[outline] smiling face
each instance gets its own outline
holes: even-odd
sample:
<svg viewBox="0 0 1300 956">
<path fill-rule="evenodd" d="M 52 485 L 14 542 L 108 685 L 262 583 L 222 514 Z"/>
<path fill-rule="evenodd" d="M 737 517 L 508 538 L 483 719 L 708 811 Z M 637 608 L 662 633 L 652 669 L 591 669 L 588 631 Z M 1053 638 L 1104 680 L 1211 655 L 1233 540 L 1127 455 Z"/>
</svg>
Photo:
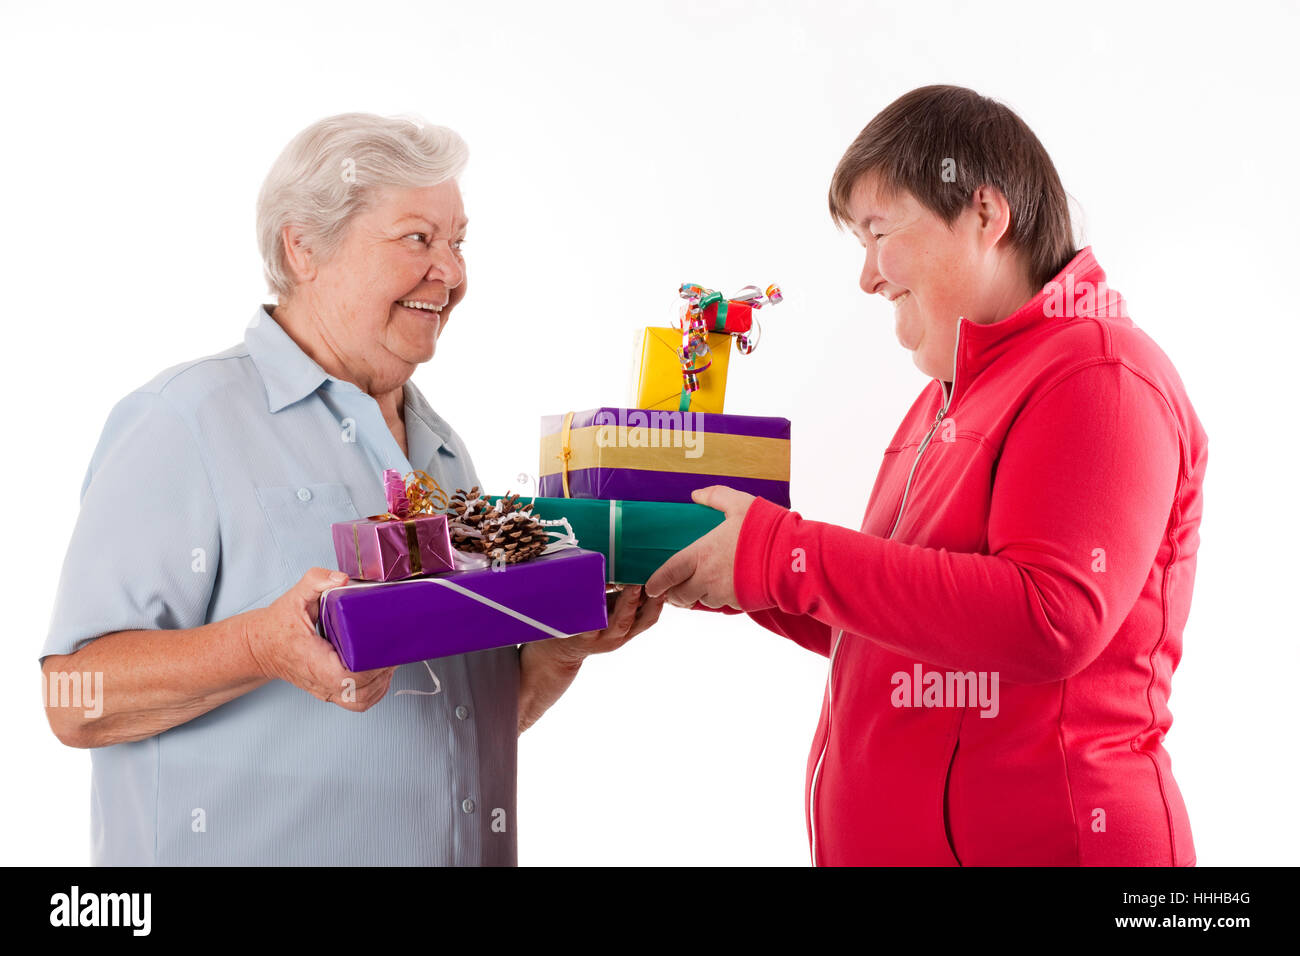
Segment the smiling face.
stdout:
<svg viewBox="0 0 1300 956">
<path fill-rule="evenodd" d="M 465 263 L 461 249 L 467 224 L 459 189 L 454 180 L 433 187 L 417 188 L 375 187 L 369 206 L 353 218 L 342 240 L 325 262 L 314 261 L 295 289 L 289 309 L 314 315 L 316 330 L 334 360 L 346 370 L 346 378 L 373 392 L 393 388 L 408 379 L 416 366 L 433 358 L 437 340 L 465 291 Z"/>
<path fill-rule="evenodd" d="M 857 180 L 848 205 L 850 228 L 867 252 L 859 283 L 864 293 L 880 295 L 893 302 L 897 338 L 923 373 L 943 381 L 952 381 L 958 316 L 983 324 L 1005 318 L 1035 295 L 1020 259 L 1001 239 L 1010 227 L 1009 207 L 999 190 L 981 187 L 950 227 L 906 191 L 887 199 L 880 190 L 878 175 L 870 171 Z"/>
</svg>

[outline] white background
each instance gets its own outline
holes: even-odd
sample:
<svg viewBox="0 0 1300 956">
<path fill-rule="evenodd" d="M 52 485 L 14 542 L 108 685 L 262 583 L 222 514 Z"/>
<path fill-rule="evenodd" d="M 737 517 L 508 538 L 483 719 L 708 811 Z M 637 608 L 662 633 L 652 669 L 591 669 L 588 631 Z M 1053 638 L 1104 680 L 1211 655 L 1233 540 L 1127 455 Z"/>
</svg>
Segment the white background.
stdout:
<svg viewBox="0 0 1300 956">
<path fill-rule="evenodd" d="M 628 402 L 637 329 L 673 319 L 676 287 L 686 279 L 720 289 L 779 281 L 787 302 L 763 315 L 765 339 L 753 355 L 733 360 L 726 409 L 794 420 L 793 500 L 804 516 L 857 527 L 883 448 L 925 380 L 893 338 L 890 306 L 857 290 L 860 247 L 830 224 L 824 195 L 843 149 L 874 114 L 908 89 L 934 82 L 963 84 L 1014 107 L 1043 141 L 1076 205 L 1077 227 L 1142 325 L 1175 361 L 1211 440 L 1200 563 L 1166 744 L 1189 809 L 1200 865 L 1296 863 L 1296 619 L 1294 377 L 1298 315 L 1290 288 L 1297 254 L 1296 4 L 955 4 L 665 3 L 309 3 L 254 5 L 239 14 L 134 5 L 6 6 L 0 17 L 0 89 L 4 89 L 0 311 L 4 321 L 3 617 L 5 787 L 0 788 L 0 860 L 18 863 L 88 862 L 89 757 L 54 740 L 41 710 L 36 666 L 87 463 L 111 404 L 165 367 L 236 344 L 264 291 L 253 230 L 255 195 L 270 164 L 292 134 L 321 116 L 351 110 L 417 113 L 462 132 L 472 151 L 465 178 L 470 292 L 416 383 L 467 441 L 484 480 L 500 489 L 536 468 L 539 415 Z M 616 654 L 589 660 L 571 691 L 520 741 L 519 850 L 521 864 L 807 864 L 803 772 L 822 697 L 826 661 L 747 621 L 667 609 L 661 624 Z M 480 355 L 500 348 L 499 375 L 485 376 Z"/>
</svg>

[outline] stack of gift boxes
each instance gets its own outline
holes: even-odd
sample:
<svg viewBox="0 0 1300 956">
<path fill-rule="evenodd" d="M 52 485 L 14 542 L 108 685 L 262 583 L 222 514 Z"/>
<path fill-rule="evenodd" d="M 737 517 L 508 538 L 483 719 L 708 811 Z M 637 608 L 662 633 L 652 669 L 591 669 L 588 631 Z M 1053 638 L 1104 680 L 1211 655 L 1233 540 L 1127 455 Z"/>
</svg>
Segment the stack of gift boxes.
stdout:
<svg viewBox="0 0 1300 956">
<path fill-rule="evenodd" d="M 322 593 L 318 627 L 350 670 L 357 671 L 600 629 L 607 625 L 606 585 L 643 584 L 662 563 L 722 522 L 722 512 L 692 502 L 694 489 L 721 483 L 789 507 L 790 423 L 788 419 L 724 414 L 726 371 L 733 342 L 743 355 L 753 351 L 760 333 L 755 311 L 781 301 L 779 289 L 748 287 L 732 297 L 687 283 L 680 290 L 684 305 L 676 327 L 644 329 L 636 408 L 603 407 L 542 418 L 539 495 L 520 508 L 512 498 L 483 498 L 476 489 L 450 496 L 422 471 L 405 479 L 391 470 L 383 476 L 389 512 L 332 526 L 338 565 L 353 581 Z M 508 552 L 526 522 L 535 544 L 538 527 L 564 528 L 540 555 L 517 561 Z M 476 541 L 479 553 L 465 553 Z"/>
<path fill-rule="evenodd" d="M 692 490 L 712 485 L 726 485 L 789 507 L 790 421 L 783 418 L 723 414 L 727 368 L 733 341 L 743 355 L 754 351 L 760 330 L 755 311 L 781 301 L 780 289 L 770 285 L 764 293 L 751 286 L 730 297 L 688 282 L 679 289 L 684 302 L 676 327 L 647 327 L 643 334 L 635 409 L 604 407 L 542 418 L 539 497 L 534 502 L 534 513 L 544 518 L 568 518 L 581 546 L 605 554 L 607 581 L 616 584 L 643 584 L 662 563 L 725 520 L 721 512 L 692 502 Z"/>
<path fill-rule="evenodd" d="M 383 473 L 389 512 L 331 526 L 338 565 L 353 581 L 323 592 L 320 601 L 317 631 L 332 643 L 348 670 L 361 671 L 595 630 L 607 626 L 604 558 L 598 553 L 577 547 L 570 533 L 538 555 L 517 562 L 509 550 L 518 525 L 536 526 L 523 511 L 504 506 L 464 521 L 466 512 L 484 510 L 476 489 L 449 497 L 426 472 L 415 472 L 408 484 L 395 470 Z M 453 547 L 453 524 L 462 547 L 491 537 L 494 548 Z"/>
</svg>

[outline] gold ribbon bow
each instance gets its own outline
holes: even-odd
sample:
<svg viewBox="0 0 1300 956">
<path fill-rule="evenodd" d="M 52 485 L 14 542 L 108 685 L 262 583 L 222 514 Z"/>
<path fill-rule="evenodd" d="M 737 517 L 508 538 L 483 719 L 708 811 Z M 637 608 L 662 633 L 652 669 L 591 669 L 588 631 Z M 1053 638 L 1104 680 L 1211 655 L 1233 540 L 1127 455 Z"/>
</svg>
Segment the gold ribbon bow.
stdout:
<svg viewBox="0 0 1300 956">
<path fill-rule="evenodd" d="M 415 575 L 423 572 L 417 531 L 414 518 L 422 516 L 444 513 L 448 505 L 449 499 L 445 491 L 434 478 L 425 471 L 416 469 L 406 475 L 406 493 L 408 508 L 406 515 L 398 515 L 388 511 L 382 514 L 367 516 L 366 521 L 400 521 L 404 524 L 411 565 L 411 573 Z M 359 540 L 358 523 L 354 522 L 353 527 L 357 566 L 361 568 L 361 557 Z"/>
</svg>

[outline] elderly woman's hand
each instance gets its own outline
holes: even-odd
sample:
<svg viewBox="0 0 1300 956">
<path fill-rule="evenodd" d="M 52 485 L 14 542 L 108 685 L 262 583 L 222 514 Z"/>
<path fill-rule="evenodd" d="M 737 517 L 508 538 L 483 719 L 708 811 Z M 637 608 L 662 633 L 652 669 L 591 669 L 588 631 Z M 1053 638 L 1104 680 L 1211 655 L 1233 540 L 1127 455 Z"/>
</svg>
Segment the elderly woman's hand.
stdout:
<svg viewBox="0 0 1300 956">
<path fill-rule="evenodd" d="M 592 654 L 604 653 L 618 649 L 634 636 L 646 630 L 658 620 L 664 601 L 646 597 L 640 585 L 625 586 L 620 592 L 606 596 L 609 604 L 608 623 L 606 628 L 567 637 L 541 641 L 528 645 L 551 655 L 556 661 L 576 665 Z"/>
<path fill-rule="evenodd" d="M 345 668 L 332 646 L 318 635 L 316 628 L 321 593 L 328 588 L 344 584 L 348 579 L 344 573 L 317 567 L 309 569 L 297 583 L 267 607 L 251 612 L 246 632 L 249 652 L 266 678 L 284 680 L 310 693 L 319 699 L 356 712 L 366 711 L 386 695 L 395 668 L 389 667 L 354 673 Z"/>
<path fill-rule="evenodd" d="M 651 627 L 659 618 L 663 605 L 663 598 L 653 599 L 646 597 L 641 586 L 627 586 L 614 598 L 606 628 L 563 638 L 548 639 L 523 645 L 521 652 L 521 673 L 519 703 L 519 734 L 531 726 L 565 691 L 574 679 L 583 660 L 592 654 L 603 653 L 618 649 L 633 637 Z"/>
</svg>

